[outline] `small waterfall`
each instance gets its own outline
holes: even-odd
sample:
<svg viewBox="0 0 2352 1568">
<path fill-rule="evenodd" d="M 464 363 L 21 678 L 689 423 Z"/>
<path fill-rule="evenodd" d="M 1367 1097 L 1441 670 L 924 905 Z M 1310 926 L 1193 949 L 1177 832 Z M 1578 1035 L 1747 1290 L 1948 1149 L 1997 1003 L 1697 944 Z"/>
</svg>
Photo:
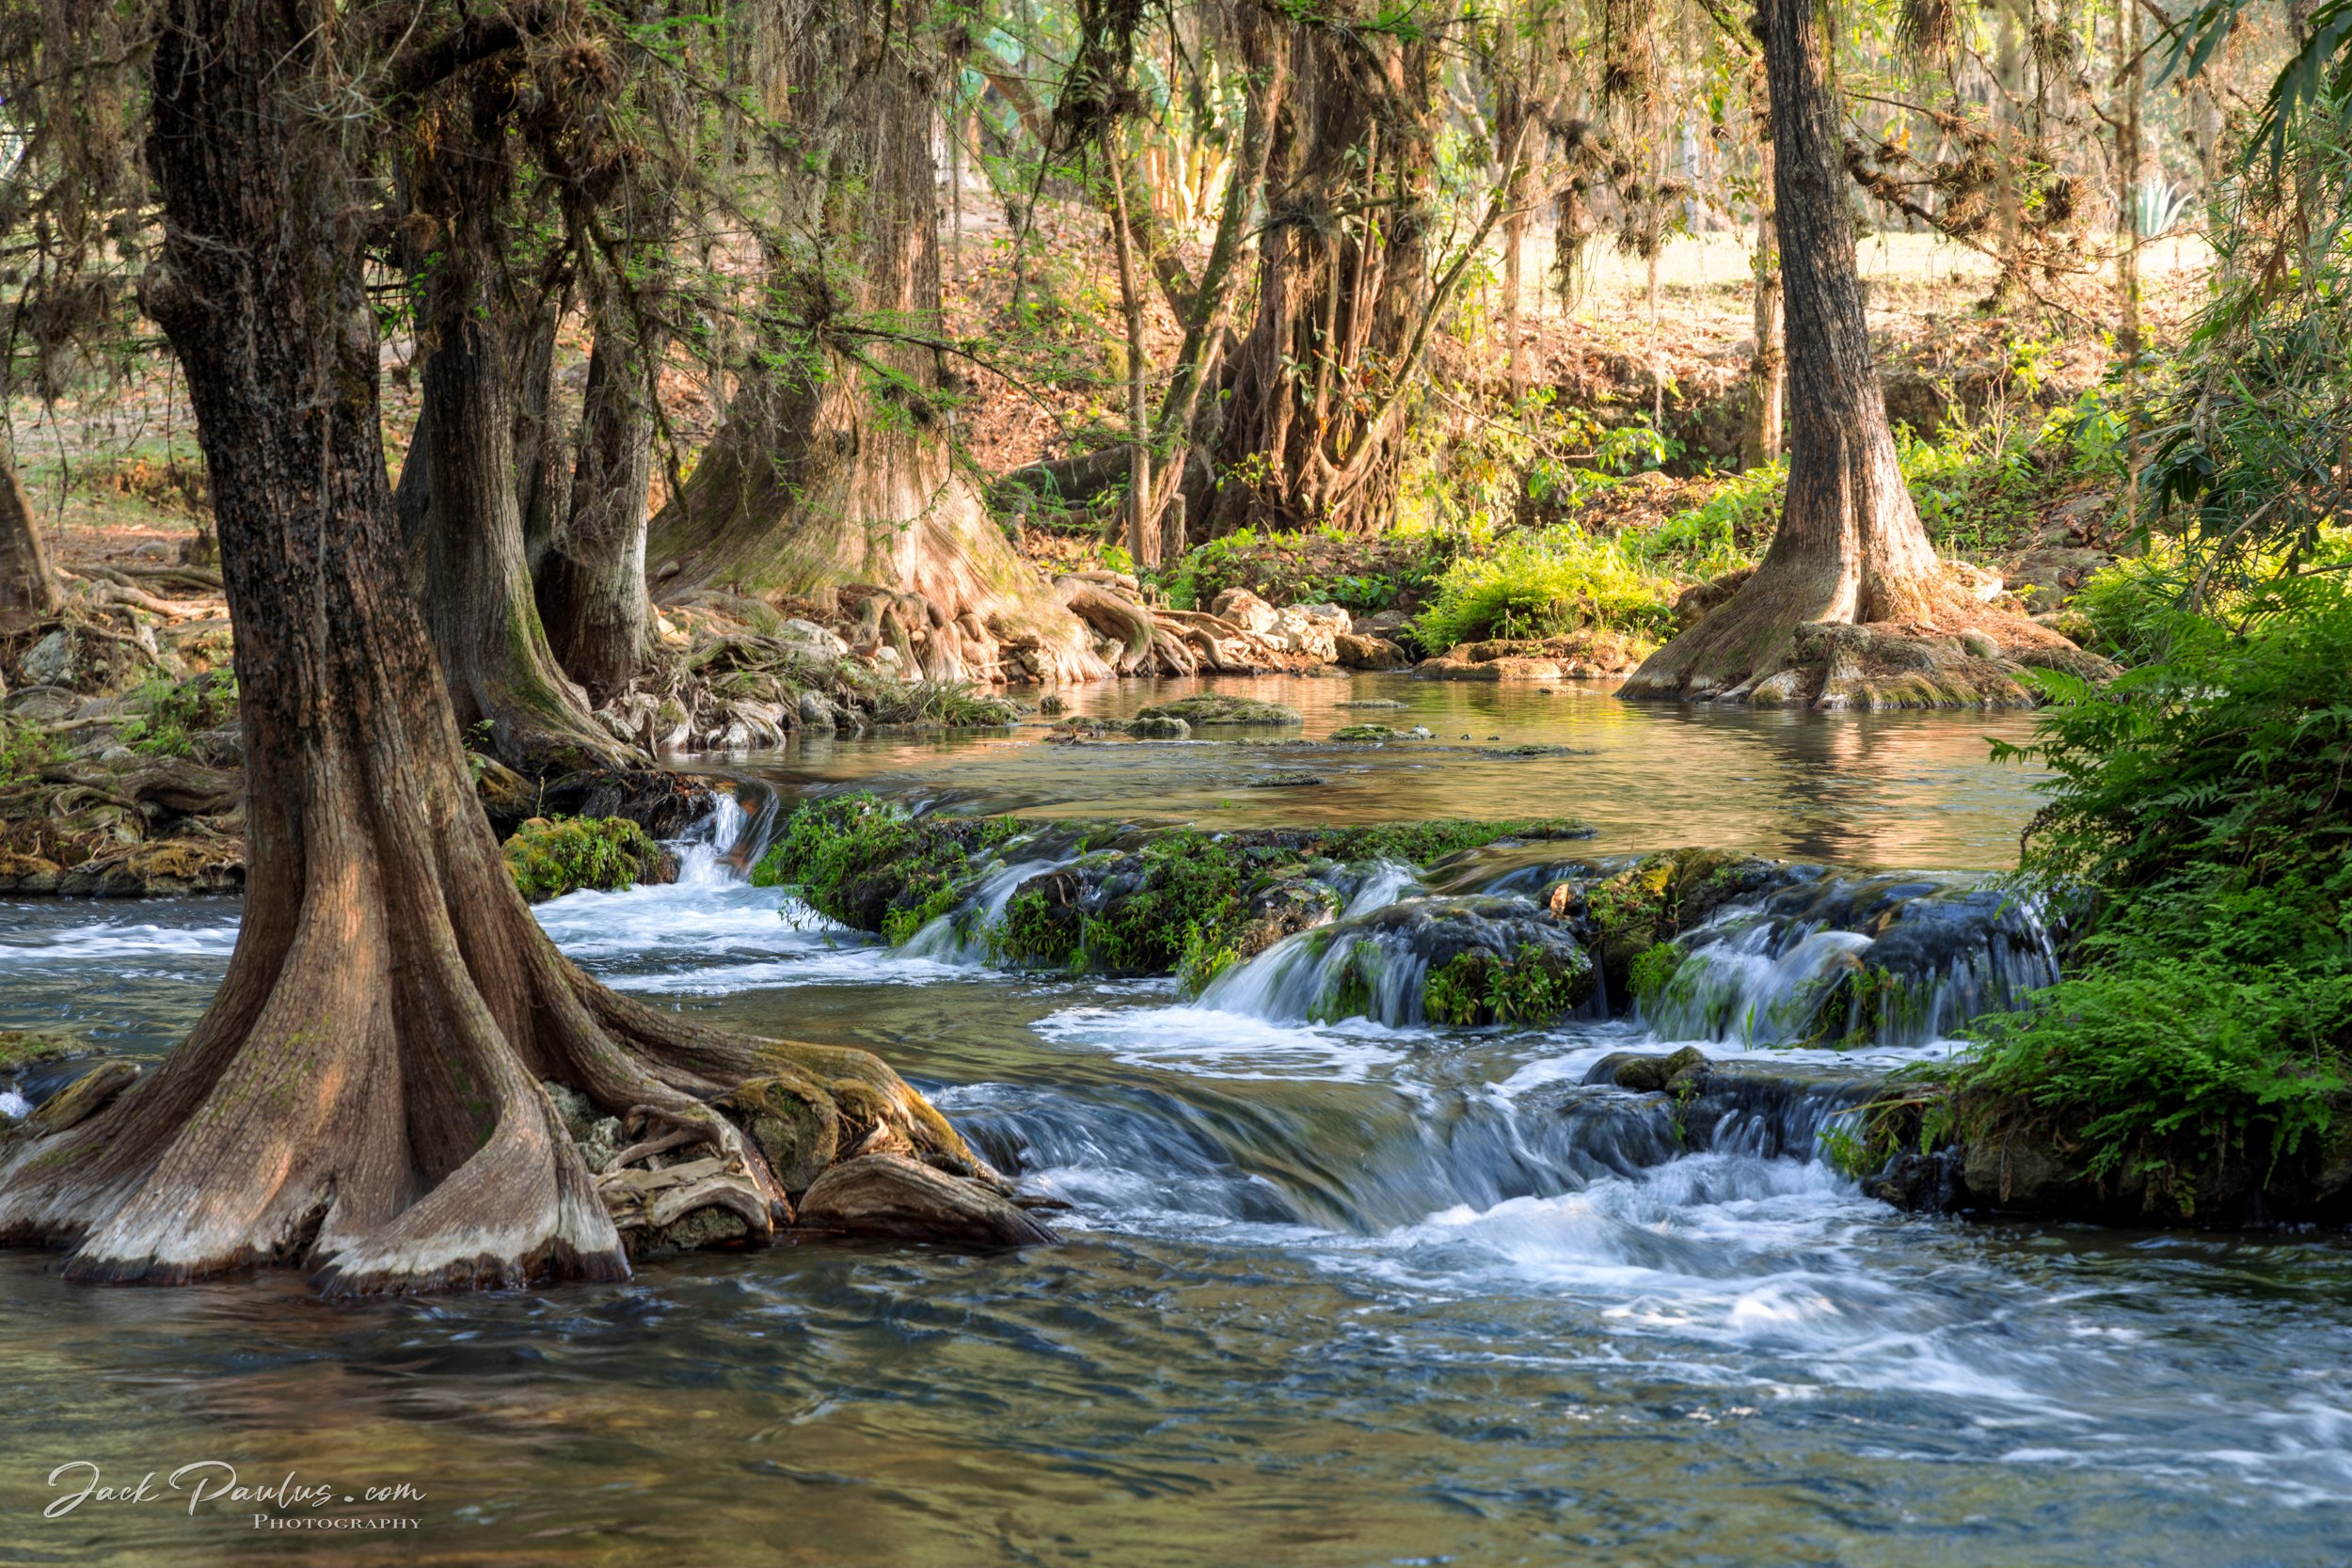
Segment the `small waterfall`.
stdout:
<svg viewBox="0 0 2352 1568">
<path fill-rule="evenodd" d="M 1367 872 L 1341 915 L 1343 919 L 1359 917 L 1393 904 L 1411 893 L 1421 892 L 1421 885 L 1413 868 L 1397 863 L 1383 861 L 1375 863 Z"/>
<path fill-rule="evenodd" d="M 1412 1026 L 1424 1022 L 1422 995 L 1428 966 L 1404 933 L 1394 929 L 1377 929 L 1352 910 L 1349 916 L 1332 925 L 1285 938 L 1247 962 L 1230 969 L 1205 988 L 1197 1004 L 1200 1008 L 1276 1021 L 1331 1022 L 1362 1017 L 1391 1026 Z"/>
<path fill-rule="evenodd" d="M 987 872 L 957 909 L 926 923 L 898 951 L 904 956 L 962 965 L 980 965 L 991 960 L 988 933 L 997 925 L 1013 895 L 1025 881 L 1070 863 L 1064 858 L 1025 859 Z"/>
<path fill-rule="evenodd" d="M 711 793 L 712 808 L 709 814 L 692 825 L 675 846 L 680 867 L 676 880 L 679 885 L 707 887 L 745 881 L 749 866 L 739 852 L 750 818 L 735 791 L 718 788 Z M 772 814 L 773 796 L 766 803 Z"/>
<path fill-rule="evenodd" d="M 1775 892 L 1759 902 L 1731 906 L 1676 942 L 1681 960 L 1662 988 L 1640 1000 L 1640 1013 L 1660 1039 L 1737 1042 L 1749 1045 L 1855 1044 L 1915 1047 L 1943 1039 L 1974 1016 L 2020 1007 L 2028 993 L 2057 981 L 2059 921 L 2040 897 L 2006 888 L 1916 878 L 1844 879 L 1822 875 Z"/>
</svg>

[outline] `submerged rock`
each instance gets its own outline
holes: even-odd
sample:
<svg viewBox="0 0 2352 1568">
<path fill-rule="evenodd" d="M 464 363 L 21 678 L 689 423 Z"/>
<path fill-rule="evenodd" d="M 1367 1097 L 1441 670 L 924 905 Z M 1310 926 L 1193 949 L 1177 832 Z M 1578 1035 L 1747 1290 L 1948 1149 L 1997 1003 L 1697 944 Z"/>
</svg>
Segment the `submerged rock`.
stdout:
<svg viewBox="0 0 2352 1568">
<path fill-rule="evenodd" d="M 830 1168 L 804 1193 L 800 1209 L 800 1225 L 836 1230 L 848 1235 L 917 1241 L 988 1249 L 1053 1244 L 1060 1238 L 1007 1197 L 978 1181 L 951 1176 L 898 1153 L 862 1154 Z"/>
<path fill-rule="evenodd" d="M 1286 726 L 1303 723 L 1303 716 L 1295 709 L 1283 705 L 1219 693 L 1203 693 L 1139 709 L 1136 719 L 1173 719 L 1183 721 L 1194 727 L 1232 725 Z"/>
</svg>

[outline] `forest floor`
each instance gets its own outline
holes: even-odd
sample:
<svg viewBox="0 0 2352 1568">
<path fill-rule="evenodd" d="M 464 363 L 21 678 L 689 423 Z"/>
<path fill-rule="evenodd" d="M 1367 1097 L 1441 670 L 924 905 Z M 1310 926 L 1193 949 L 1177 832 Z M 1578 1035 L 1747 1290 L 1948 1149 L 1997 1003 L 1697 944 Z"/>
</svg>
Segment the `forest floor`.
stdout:
<svg viewBox="0 0 2352 1568">
<path fill-rule="evenodd" d="M 1551 237 L 1532 231 L 1521 328 L 1528 385 L 1613 427 L 1661 413 L 1665 480 L 1612 488 L 1577 508 L 1587 528 L 1640 527 L 1703 502 L 1730 461 L 1753 339 L 1746 242 L 1733 232 L 1674 239 L 1661 256 L 1654 322 L 1645 271 L 1635 259 L 1597 245 L 1573 309 L 1539 286 Z M 942 245 L 950 335 L 992 346 L 962 370 L 970 385 L 960 425 L 971 464 L 988 476 L 1107 444 L 1123 435 L 1124 348 L 1114 262 L 1100 220 L 1073 212 L 1047 213 L 1017 280 L 999 214 L 967 208 L 962 243 Z M 2020 418 L 2075 399 L 2107 372 L 2103 277 L 2068 278 L 2007 316 L 1980 309 L 1992 275 L 1985 257 L 1932 236 L 1889 231 L 1864 240 L 1859 254 L 1870 290 L 1872 333 L 1894 417 L 1924 438 L 1955 422 L 1997 444 Z M 158 351 L 118 378 L 46 404 L 21 398 L 10 412 L 21 471 L 56 563 L 67 569 L 174 560 L 203 516 L 203 477 L 192 418 L 170 356 Z M 1453 335 L 1439 339 L 1440 378 L 1455 389 L 1432 412 L 1430 443 L 1439 448 L 1510 409 L 1500 306 L 1492 289 L 1458 309 Z M 2199 240 L 2155 241 L 2143 257 L 2148 330 L 2158 345 L 2174 341 L 2201 297 L 2207 254 Z M 664 412 L 676 444 L 658 466 L 650 500 L 658 508 L 716 426 L 723 397 L 697 369 L 679 364 L 663 377 Z M 394 338 L 383 349 L 386 444 L 395 473 L 418 408 L 409 341 Z M 1022 543 L 1046 565 L 1085 564 L 1093 554 L 1091 518 L 1069 517 L 1057 530 L 1028 529 Z M 558 397 L 576 406 L 585 378 L 589 336 L 577 324 L 558 343 Z M 1155 359 L 1170 358 L 1181 332 L 1156 293 L 1146 317 Z M 2017 530 L 2014 543 L 2031 548 L 2041 531 Z"/>
</svg>

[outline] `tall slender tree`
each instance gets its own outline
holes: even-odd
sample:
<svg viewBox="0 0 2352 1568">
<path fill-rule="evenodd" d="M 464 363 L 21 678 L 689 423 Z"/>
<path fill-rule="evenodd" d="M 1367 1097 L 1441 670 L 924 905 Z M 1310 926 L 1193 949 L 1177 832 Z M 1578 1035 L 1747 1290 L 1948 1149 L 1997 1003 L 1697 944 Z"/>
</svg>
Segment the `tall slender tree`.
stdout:
<svg viewBox="0 0 2352 1568">
<path fill-rule="evenodd" d="M 1785 296 L 1790 468 L 1782 520 L 1765 559 L 1729 601 L 1653 654 L 1622 688 L 1623 696 L 1789 700 L 1801 690 L 1799 628 L 1809 624 L 1889 623 L 1918 632 L 1980 629 L 2004 647 L 2053 645 L 2062 641 L 2020 617 L 2001 613 L 1960 592 L 1938 561 L 1902 475 L 1872 356 L 1856 260 L 1842 114 L 1830 76 L 1824 24 L 1816 0 L 1761 0 L 1756 15 L 1769 81 L 1777 224 Z M 1814 700 L 1840 701 L 1840 693 L 1821 681 Z"/>
</svg>

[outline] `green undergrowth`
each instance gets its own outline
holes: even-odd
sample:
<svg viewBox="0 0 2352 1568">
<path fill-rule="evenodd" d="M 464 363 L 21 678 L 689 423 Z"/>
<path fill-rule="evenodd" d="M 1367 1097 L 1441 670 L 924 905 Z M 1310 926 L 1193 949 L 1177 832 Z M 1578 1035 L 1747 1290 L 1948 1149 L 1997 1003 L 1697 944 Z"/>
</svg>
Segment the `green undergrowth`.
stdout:
<svg viewBox="0 0 2352 1568">
<path fill-rule="evenodd" d="M 622 817 L 532 817 L 523 822 L 501 847 L 504 858 L 525 900 L 535 903 L 580 890 L 619 891 L 652 877 L 664 861 L 664 853 L 638 823 Z"/>
<path fill-rule="evenodd" d="M 1477 948 L 1464 953 L 1425 976 L 1422 992 L 1423 1012 L 1431 1020 L 1457 1026 L 1546 1023 L 1571 1010 L 1580 1001 L 1591 970 L 1590 960 L 1579 950 L 1552 950 L 1525 942 L 1509 958 Z"/>
<path fill-rule="evenodd" d="M 1621 538 L 1597 537 L 1566 524 L 1504 536 L 1488 549 L 1456 559 L 1438 579 L 1433 596 L 1413 626 L 1422 645 L 1438 651 L 1464 642 L 1496 639 L 1543 639 L 1599 627 L 1655 641 L 1672 632 L 1674 584 L 1637 560 Z"/>
<path fill-rule="evenodd" d="M 754 867 L 751 880 L 757 886 L 788 887 L 820 914 L 853 927 L 882 933 L 895 943 L 904 942 L 931 919 L 952 909 L 976 868 L 974 859 L 1016 834 L 1020 825 L 1009 817 L 975 818 L 938 815 L 916 816 L 865 791 L 803 803 L 792 814 L 780 835 Z"/>
<path fill-rule="evenodd" d="M 2087 1181 L 2140 1195 L 2149 1211 L 2192 1216 L 2208 1198 L 2299 1179 L 2344 1132 L 2352 1027 L 2352 591 L 2329 579 L 2276 586 L 2241 628 L 2176 610 L 2163 629 L 2164 656 L 2098 690 L 2057 676 L 2034 742 L 2010 751 L 2055 772 L 2025 858 L 2027 877 L 2087 883 L 2099 898 L 2088 932 L 2062 980 L 2020 1013 L 1988 1016 L 1970 1026 L 1975 1045 L 1942 1076 L 1941 1131 L 1965 1138 L 2029 1133 L 2048 1140 Z"/>
</svg>

